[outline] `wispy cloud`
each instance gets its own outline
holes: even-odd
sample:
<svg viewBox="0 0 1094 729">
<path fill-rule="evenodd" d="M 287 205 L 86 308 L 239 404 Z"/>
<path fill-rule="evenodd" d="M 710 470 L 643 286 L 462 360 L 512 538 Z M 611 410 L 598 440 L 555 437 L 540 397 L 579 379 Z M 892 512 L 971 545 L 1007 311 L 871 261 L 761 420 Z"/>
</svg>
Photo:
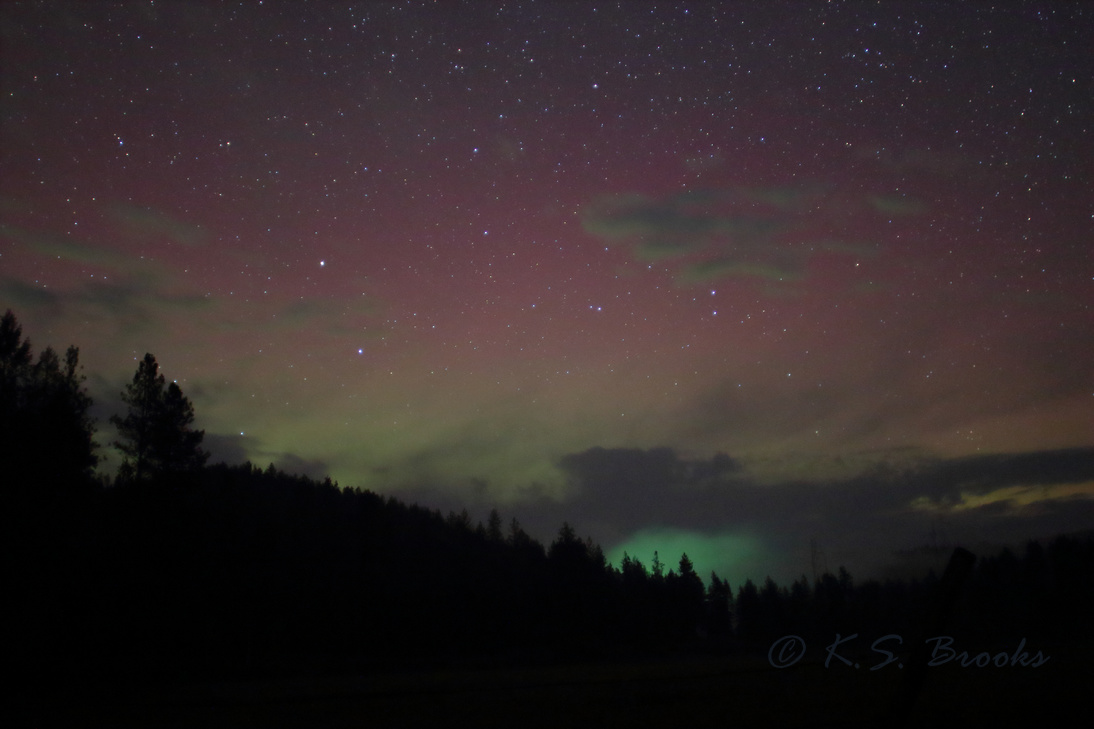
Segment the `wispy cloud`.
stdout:
<svg viewBox="0 0 1094 729">
<path fill-rule="evenodd" d="M 207 231 L 200 226 L 177 218 L 159 210 L 149 207 L 118 203 L 109 208 L 112 219 L 131 235 L 145 241 L 163 241 L 193 248 L 205 245 L 209 239 Z"/>
<path fill-rule="evenodd" d="M 821 252 L 854 255 L 872 255 L 877 244 L 840 233 L 857 217 L 873 214 L 910 215 L 923 211 L 919 201 L 900 195 L 849 196 L 814 186 L 691 190 L 660 200 L 636 194 L 624 194 L 597 199 L 585 208 L 582 222 L 585 231 L 613 245 L 627 245 L 637 260 L 675 260 L 677 282 L 686 286 L 726 278 L 752 278 L 791 284 L 804 279 L 809 259 Z"/>
<path fill-rule="evenodd" d="M 41 231 L 3 222 L 0 226 L 0 237 L 7 238 L 25 247 L 30 251 L 38 255 L 71 263 L 116 268 L 129 266 L 131 259 L 122 254 L 80 239 L 47 231 Z"/>
</svg>

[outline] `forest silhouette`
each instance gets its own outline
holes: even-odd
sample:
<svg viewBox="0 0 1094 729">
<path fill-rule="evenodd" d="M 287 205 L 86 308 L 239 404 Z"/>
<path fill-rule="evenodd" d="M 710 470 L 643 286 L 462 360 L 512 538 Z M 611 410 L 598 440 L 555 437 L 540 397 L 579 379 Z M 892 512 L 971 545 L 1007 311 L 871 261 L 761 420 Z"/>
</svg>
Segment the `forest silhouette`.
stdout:
<svg viewBox="0 0 1094 729">
<path fill-rule="evenodd" d="M 843 568 L 781 587 L 770 578 L 735 586 L 713 573 L 704 581 L 685 554 L 667 566 L 655 551 L 647 564 L 628 554 L 617 568 L 607 562 L 600 547 L 565 523 L 546 547 L 494 509 L 483 524 L 464 512 L 447 514 L 378 494 L 245 463 L 208 465 L 192 405 L 175 383 L 168 384 L 149 353 L 120 398 L 129 410 L 113 417 L 125 462 L 116 477 L 98 474 L 94 421 L 74 346 L 63 359 L 47 348 L 36 358 L 10 310 L 0 323 L 0 461 L 5 501 L 3 528 L 11 567 L 6 591 L 14 611 L 7 622 L 6 659 L 28 684 L 61 680 L 161 682 L 378 672 L 404 668 L 539 665 L 570 661 L 641 660 L 671 655 L 766 655 L 772 641 L 789 634 L 828 643 L 834 634 L 923 636 L 938 603 L 939 578 L 856 582 Z M 1024 550 L 980 557 L 947 616 L 947 630 L 976 645 L 1092 639 L 1089 610 L 1094 592 L 1094 539 L 1062 536 L 1045 543 L 1030 541 Z"/>
</svg>

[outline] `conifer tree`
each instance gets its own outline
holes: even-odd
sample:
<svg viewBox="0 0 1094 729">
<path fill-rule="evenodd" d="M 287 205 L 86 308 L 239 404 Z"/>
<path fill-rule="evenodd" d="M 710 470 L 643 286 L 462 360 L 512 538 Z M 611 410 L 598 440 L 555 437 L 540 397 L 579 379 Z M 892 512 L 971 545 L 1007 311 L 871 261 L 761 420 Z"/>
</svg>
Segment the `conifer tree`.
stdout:
<svg viewBox="0 0 1094 729">
<path fill-rule="evenodd" d="M 491 542 L 500 543 L 505 539 L 502 531 L 502 520 L 500 515 L 496 508 L 493 508 L 489 515 L 487 527 L 487 536 Z"/>
<path fill-rule="evenodd" d="M 92 403 L 83 386 L 84 377 L 79 372 L 78 349 L 70 345 L 63 361 L 50 346 L 42 351 L 37 362 L 33 361 L 30 342 L 22 337 L 22 329 L 9 309 L 0 321 L 0 464 L 9 482 L 25 488 L 36 484 L 52 488 L 72 489 L 90 483 L 91 473 L 98 460 L 94 453 L 96 445 L 93 440 L 94 422 L 88 413 Z"/>
<path fill-rule="evenodd" d="M 203 466 L 209 455 L 200 448 L 205 431 L 193 429 L 194 413 L 193 407 L 176 383 L 167 384 L 153 355 L 148 353 L 140 363 L 132 381 L 120 395 L 129 408 L 125 418 L 116 415 L 111 418 L 121 437 L 114 445 L 126 456 L 126 465 L 137 482 L 155 474 L 193 471 Z"/>
</svg>

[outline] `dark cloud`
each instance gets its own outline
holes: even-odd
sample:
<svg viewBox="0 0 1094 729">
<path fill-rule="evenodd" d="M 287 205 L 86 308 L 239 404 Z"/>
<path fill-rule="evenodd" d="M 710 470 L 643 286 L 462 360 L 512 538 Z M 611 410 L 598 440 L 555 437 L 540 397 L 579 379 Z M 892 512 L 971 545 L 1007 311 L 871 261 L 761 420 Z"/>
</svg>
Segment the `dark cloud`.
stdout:
<svg viewBox="0 0 1094 729">
<path fill-rule="evenodd" d="M 888 477 L 891 483 L 907 493 L 929 496 L 943 502 L 953 499 L 962 492 L 982 494 L 999 489 L 1016 486 L 1035 486 L 1078 483 L 1094 480 L 1094 448 L 1074 448 L 1026 453 L 985 455 L 927 462 L 909 471 Z"/>
<path fill-rule="evenodd" d="M 59 295 L 38 285 L 32 285 L 13 278 L 0 277 L 0 297 L 6 305 L 19 310 L 26 309 L 40 309 L 56 307 L 59 301 Z"/>
<path fill-rule="evenodd" d="M 893 215 L 910 215 L 923 209 L 918 201 L 901 195 L 877 195 L 851 199 L 816 187 L 783 187 L 692 190 L 661 200 L 633 194 L 601 198 L 584 209 L 583 229 L 607 241 L 629 245 L 636 258 L 643 260 L 679 259 L 676 277 L 684 285 L 717 279 L 750 277 L 779 282 L 791 282 L 803 278 L 808 260 L 819 252 L 869 255 L 876 250 L 876 245 L 839 238 L 832 240 L 829 231 L 847 227 L 846 221 L 873 211 Z"/>
<path fill-rule="evenodd" d="M 208 241 L 208 234 L 201 226 L 177 219 L 161 211 L 152 208 L 128 204 L 117 204 L 111 208 L 111 216 L 133 235 L 142 239 L 161 240 L 171 243 L 176 243 L 191 248 L 203 246 Z"/>
<path fill-rule="evenodd" d="M 644 494 L 653 498 L 663 495 L 661 491 L 677 488 L 704 488 L 717 483 L 723 483 L 741 470 L 739 464 L 725 454 L 718 454 L 708 460 L 687 461 L 680 458 L 672 448 L 630 449 L 596 447 L 583 452 L 564 456 L 559 465 L 572 481 L 579 499 L 586 501 L 596 501 L 607 495 L 613 498 L 622 493 Z"/>
<path fill-rule="evenodd" d="M 288 474 L 301 475 L 318 480 L 326 479 L 332 472 L 332 464 L 323 460 L 305 458 L 290 452 L 275 452 L 263 440 L 252 435 L 206 432 L 203 441 L 203 446 L 209 453 L 211 463 L 223 462 L 231 465 L 240 464 L 248 461 L 263 469 L 271 463 L 278 469 Z"/>
<path fill-rule="evenodd" d="M 206 308 L 211 305 L 211 300 L 207 297 L 194 294 L 169 294 L 145 281 L 133 279 L 122 283 L 99 282 L 88 282 L 77 289 L 66 294 L 76 305 L 91 305 L 102 309 L 121 320 L 133 321 L 146 320 L 157 320 L 164 310 L 189 311 Z"/>
<path fill-rule="evenodd" d="M 691 530 L 712 535 L 739 531 L 761 534 L 771 556 L 773 574 L 787 567 L 781 562 L 791 553 L 800 559 L 812 537 L 828 544 L 832 558 L 867 569 L 877 569 L 895 551 L 925 543 L 937 523 L 947 523 L 951 538 L 974 544 L 987 541 L 1010 542 L 1081 528 L 1081 515 L 1094 511 L 1094 499 L 1078 497 L 1066 508 L 1054 497 L 1032 504 L 1009 500 L 1006 495 L 979 505 L 966 505 L 969 494 L 985 495 L 1012 487 L 1041 487 L 1094 481 L 1094 448 L 988 455 L 954 459 L 900 458 L 890 462 L 882 461 L 852 477 L 823 480 L 798 479 L 765 484 L 735 460 L 721 454 L 709 460 L 683 458 L 670 448 L 638 449 L 593 449 L 564 457 L 560 465 L 577 486 L 565 510 L 612 540 L 647 529 L 662 527 Z M 945 509 L 923 509 L 925 505 L 945 506 Z"/>
<path fill-rule="evenodd" d="M 96 245 L 92 245 L 87 241 L 46 231 L 39 231 L 11 224 L 0 224 L 0 236 L 17 242 L 36 254 L 55 260 L 92 266 L 121 267 L 129 266 L 131 260 L 119 253 Z"/>
<path fill-rule="evenodd" d="M 829 569 L 844 565 L 860 578 L 885 574 L 908 560 L 898 555 L 930 544 L 958 544 L 980 551 L 1087 528 L 1094 522 L 1094 495 L 1080 488 L 1076 495 L 1039 489 L 1094 481 L 1094 448 L 989 455 L 954 459 L 929 459 L 902 453 L 872 456 L 872 464 L 845 478 L 764 480 L 743 463 L 721 453 L 709 459 L 685 458 L 671 448 L 656 448 L 594 448 L 564 456 L 558 464 L 570 482 L 569 496 L 562 500 L 547 490 L 530 488 L 518 502 L 497 503 L 497 491 L 484 482 L 454 490 L 450 484 L 424 483 L 398 493 L 399 498 L 446 511 L 468 508 L 474 520 L 484 520 L 490 508 L 499 507 L 506 519 L 514 516 L 539 540 L 550 544 L 564 520 L 612 552 L 625 545 L 650 551 L 639 555 L 647 561 L 655 548 L 670 562 L 677 558 L 672 549 L 704 554 L 702 567 L 737 578 L 772 576 L 785 583 L 810 570 L 813 544 L 819 545 Z M 968 498 L 975 494 L 991 496 L 980 503 Z"/>
<path fill-rule="evenodd" d="M 281 454 L 274 462 L 276 468 L 290 474 L 300 475 L 319 480 L 326 478 L 331 472 L 330 464 L 318 459 L 306 459 L 291 453 L 289 454 Z"/>
<path fill-rule="evenodd" d="M 55 287 L 49 289 L 10 278 L 0 278 L 0 295 L 20 308 L 40 310 L 59 316 L 64 312 L 78 312 L 80 319 L 86 321 L 90 312 L 110 318 L 127 331 L 140 327 L 157 326 L 165 313 L 191 313 L 212 307 L 212 299 L 203 295 L 172 292 L 168 277 L 151 264 L 101 252 L 92 256 L 81 253 L 83 246 L 67 241 L 45 240 L 33 248 L 41 253 L 87 265 L 104 264 L 114 273 L 109 280 L 89 280 L 67 288 Z"/>
<path fill-rule="evenodd" d="M 1012 454 L 1000 454 L 951 459 L 932 459 L 901 454 L 892 459 L 878 458 L 855 475 L 843 478 L 763 480 L 738 460 L 720 453 L 708 459 L 683 459 L 673 448 L 595 448 L 561 457 L 558 465 L 570 481 L 569 497 L 558 503 L 558 514 L 579 514 L 587 520 L 612 525 L 624 533 L 654 525 L 715 530 L 733 524 L 829 525 L 836 528 L 886 515 L 913 515 L 920 504 L 959 505 L 966 494 L 982 495 L 1012 487 L 1041 487 L 1094 481 L 1094 447 Z M 525 495 L 541 508 L 551 501 L 545 494 L 534 490 Z M 434 490 L 423 481 L 417 492 L 426 495 Z M 465 489 L 464 494 L 474 504 L 474 493 Z"/>
<path fill-rule="evenodd" d="M 68 288 L 44 288 L 11 278 L 0 277 L 0 297 L 16 310 L 34 309 L 58 316 L 65 312 L 78 312 L 82 321 L 92 317 L 104 317 L 128 335 L 160 328 L 165 317 L 176 315 L 197 319 L 203 331 L 231 333 L 244 332 L 318 332 L 333 336 L 353 335 L 355 341 L 379 338 L 384 333 L 378 323 L 384 304 L 375 298 L 363 295 L 347 302 L 318 297 L 294 300 L 271 312 L 255 303 L 193 293 L 184 293 L 172 285 L 173 279 L 154 265 L 114 255 L 81 256 L 85 246 L 47 236 L 36 243 L 36 250 L 86 264 L 98 263 L 109 264 L 114 272 L 111 280 L 86 281 Z"/>
<path fill-rule="evenodd" d="M 718 204 L 726 194 L 713 191 L 690 191 L 660 202 L 638 195 L 620 196 L 601 200 L 586 209 L 583 224 L 587 232 L 612 240 L 627 240 L 632 243 L 636 256 L 642 259 L 656 259 L 681 256 L 692 251 L 706 249 L 718 239 L 725 243 L 731 242 L 738 246 L 749 247 L 770 237 L 785 228 L 786 223 L 767 215 L 757 215 L 739 211 L 723 211 Z"/>
<path fill-rule="evenodd" d="M 247 449 L 245 445 L 246 438 L 242 435 L 213 433 L 206 432 L 203 441 L 203 446 L 210 455 L 209 463 L 223 462 L 232 465 L 243 463 L 249 458 Z"/>
</svg>

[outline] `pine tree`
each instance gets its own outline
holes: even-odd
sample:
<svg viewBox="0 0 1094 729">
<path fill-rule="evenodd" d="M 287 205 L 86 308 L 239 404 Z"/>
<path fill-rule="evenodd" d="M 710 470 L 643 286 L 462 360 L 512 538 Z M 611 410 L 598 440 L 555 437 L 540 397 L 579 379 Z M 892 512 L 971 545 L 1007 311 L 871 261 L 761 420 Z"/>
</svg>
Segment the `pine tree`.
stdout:
<svg viewBox="0 0 1094 729">
<path fill-rule="evenodd" d="M 684 552 L 678 564 L 678 578 L 682 593 L 688 602 L 697 610 L 701 610 L 705 594 L 705 589 L 701 579 L 694 570 L 693 563 Z"/>
<path fill-rule="evenodd" d="M 491 542 L 500 543 L 504 541 L 504 535 L 502 531 L 502 520 L 500 515 L 495 507 L 490 512 L 486 529 L 488 538 Z"/>
<path fill-rule="evenodd" d="M 97 444 L 93 441 L 94 421 L 88 414 L 92 403 L 83 386 L 84 377 L 79 374 L 78 348 L 69 346 L 63 362 L 51 347 L 47 347 L 34 363 L 29 340 L 25 340 L 13 313 L 9 310 L 0 320 L 0 463 L 9 482 L 25 488 L 35 483 L 48 488 L 71 489 L 90 484 L 92 471 L 98 460 L 94 453 Z"/>
<path fill-rule="evenodd" d="M 153 355 L 145 354 L 132 381 L 120 395 L 129 408 L 125 418 L 116 415 L 111 418 L 121 437 L 114 445 L 126 456 L 126 471 L 131 471 L 135 480 L 139 481 L 156 474 L 193 471 L 203 466 L 209 455 L 200 448 L 205 431 L 191 429 L 194 418 L 193 406 L 174 381 L 168 386 Z"/>
<path fill-rule="evenodd" d="M 94 421 L 88 414 L 93 402 L 83 386 L 85 377 L 79 373 L 79 349 L 70 345 L 62 362 L 52 348 L 48 347 L 41 353 L 33 371 L 35 386 L 35 405 L 42 429 L 39 448 L 41 464 L 60 485 L 71 487 L 90 480 L 91 474 L 98 461 L 94 451 L 98 445 L 93 441 Z"/>
<path fill-rule="evenodd" d="M 727 635 L 732 632 L 731 613 L 732 591 L 728 581 L 719 578 L 713 570 L 706 597 L 708 620 L 708 628 L 711 634 L 720 635 Z"/>
<path fill-rule="evenodd" d="M 736 632 L 739 637 L 751 640 L 756 639 L 760 628 L 759 603 L 759 592 L 755 585 L 749 578 L 739 589 L 736 599 Z"/>
<path fill-rule="evenodd" d="M 654 581 L 655 582 L 659 583 L 664 580 L 664 565 L 661 561 L 657 550 L 654 551 L 654 553 L 651 568 L 651 576 Z"/>
<path fill-rule="evenodd" d="M 192 404 L 183 394 L 176 382 L 168 384 L 164 405 L 163 419 L 159 436 L 159 443 L 162 449 L 162 459 L 171 465 L 172 470 L 191 471 L 202 467 L 209 455 L 200 448 L 204 434 L 204 430 L 195 430 L 191 427 L 194 421 L 194 409 Z"/>
</svg>

